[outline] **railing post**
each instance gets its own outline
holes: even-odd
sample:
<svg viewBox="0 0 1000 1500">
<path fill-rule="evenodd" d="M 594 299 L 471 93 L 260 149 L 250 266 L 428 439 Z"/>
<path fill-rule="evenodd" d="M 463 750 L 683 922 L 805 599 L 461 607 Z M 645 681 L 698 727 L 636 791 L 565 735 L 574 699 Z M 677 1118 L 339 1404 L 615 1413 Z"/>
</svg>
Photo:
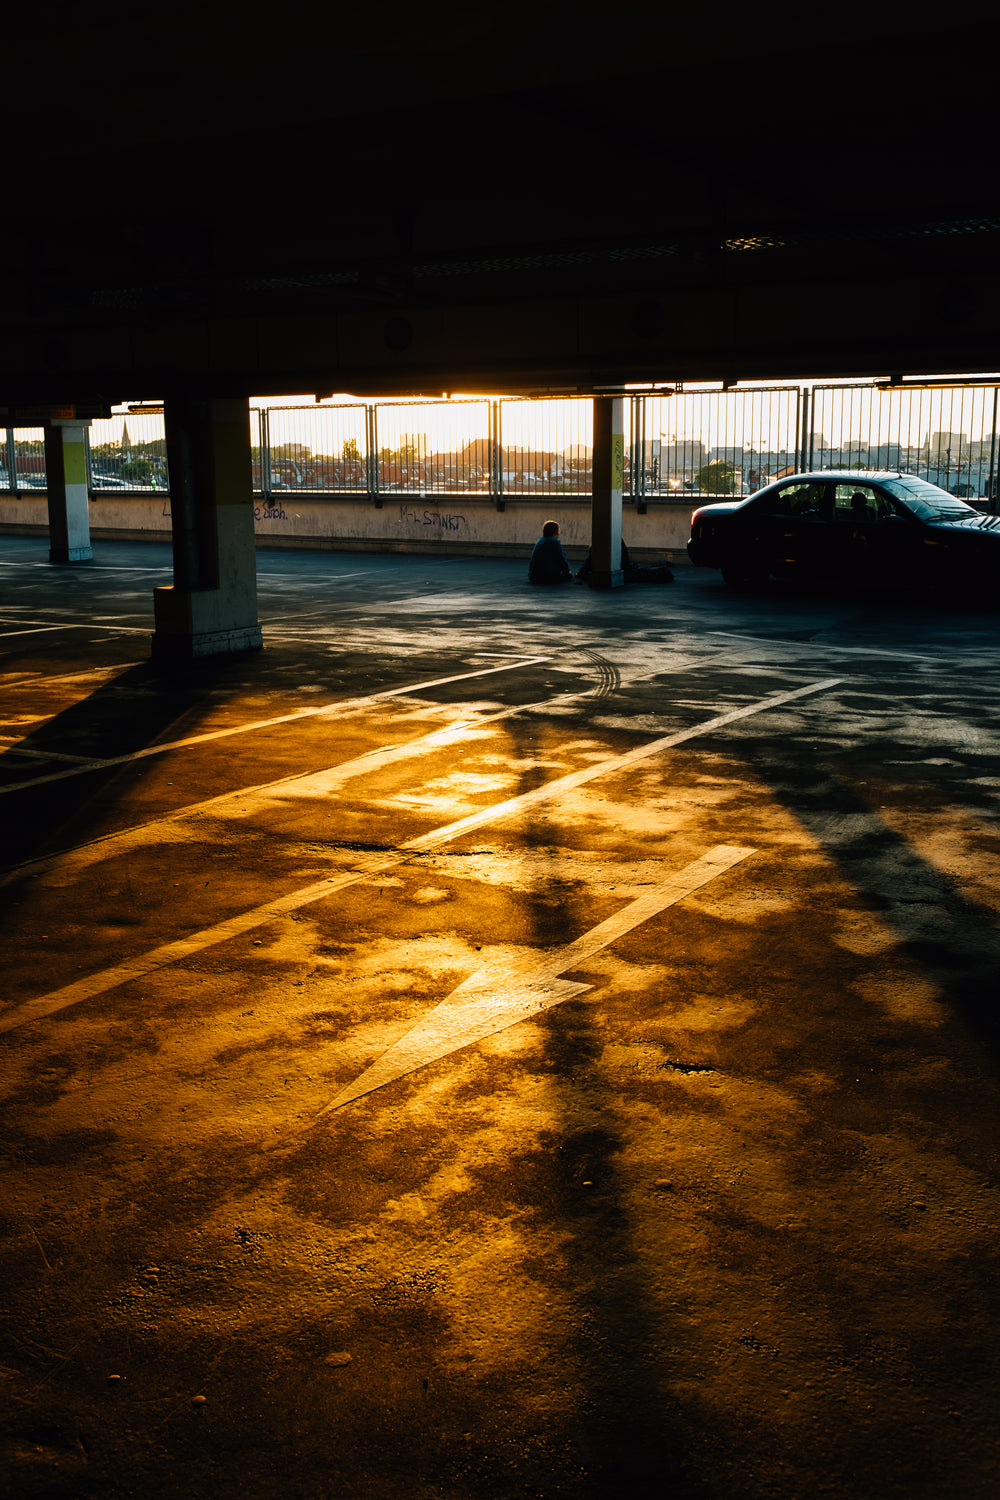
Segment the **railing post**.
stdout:
<svg viewBox="0 0 1000 1500">
<path fill-rule="evenodd" d="M 6 432 L 6 454 L 9 490 L 12 495 L 17 495 L 16 458 L 16 452 L 13 428 L 7 427 Z"/>
<path fill-rule="evenodd" d="M 811 394 L 809 430 L 808 464 L 808 468 L 811 472 L 814 466 L 814 454 L 815 434 L 816 412 L 816 397 L 814 388 Z"/>
<path fill-rule="evenodd" d="M 630 457 L 629 498 L 638 514 L 646 514 L 645 483 L 645 396 L 633 395 L 630 399 Z"/>
<path fill-rule="evenodd" d="M 505 502 L 503 486 L 501 411 L 502 403 L 496 400 L 492 405 L 492 432 L 490 441 L 491 455 L 491 488 L 497 512 L 505 512 Z"/>
<path fill-rule="evenodd" d="M 646 451 L 646 397 L 642 395 L 635 398 L 638 408 L 639 450 L 639 475 L 636 499 L 636 509 L 638 514 L 645 514 L 647 509 L 646 498 L 646 469 L 645 465 Z"/>
<path fill-rule="evenodd" d="M 807 389 L 799 387 L 799 395 L 801 420 L 800 433 L 800 446 L 796 459 L 795 468 L 796 472 L 805 472 L 810 466 L 808 458 L 811 454 L 812 442 L 812 435 L 810 415 L 810 393 Z"/>
<path fill-rule="evenodd" d="M 992 417 L 991 445 L 988 481 L 987 488 L 988 514 L 997 514 L 997 483 L 995 462 L 996 454 L 998 402 L 998 394 L 1000 387 L 995 386 Z"/>
<path fill-rule="evenodd" d="M 366 472 L 369 497 L 374 508 L 381 509 L 383 504 L 380 488 L 377 410 L 376 404 L 370 403 L 366 408 L 368 435 L 367 443 L 368 449 Z"/>
<path fill-rule="evenodd" d="M 635 480 L 636 468 L 637 399 L 634 395 L 629 398 L 629 438 L 628 443 L 629 465 L 629 479 L 628 492 L 630 502 L 635 503 L 636 497 L 636 484 Z"/>
<path fill-rule="evenodd" d="M 270 449 L 269 414 L 266 407 L 258 410 L 258 435 L 259 443 L 262 499 L 266 508 L 270 506 L 270 498 L 272 487 L 271 456 Z"/>
</svg>

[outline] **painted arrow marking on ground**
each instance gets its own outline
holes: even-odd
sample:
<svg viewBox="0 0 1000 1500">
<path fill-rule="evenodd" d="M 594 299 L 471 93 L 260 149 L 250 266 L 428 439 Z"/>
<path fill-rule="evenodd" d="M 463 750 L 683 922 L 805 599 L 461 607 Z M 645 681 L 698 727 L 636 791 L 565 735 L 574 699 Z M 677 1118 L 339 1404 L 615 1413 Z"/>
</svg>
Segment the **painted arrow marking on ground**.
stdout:
<svg viewBox="0 0 1000 1500">
<path fill-rule="evenodd" d="M 614 941 L 756 852 L 752 848 L 719 845 L 573 942 L 541 958 L 532 953 L 502 969 L 488 966 L 474 973 L 387 1052 L 316 1115 L 313 1121 L 426 1065 L 592 988 L 589 984 L 561 979 L 561 974 L 576 967 Z"/>
</svg>

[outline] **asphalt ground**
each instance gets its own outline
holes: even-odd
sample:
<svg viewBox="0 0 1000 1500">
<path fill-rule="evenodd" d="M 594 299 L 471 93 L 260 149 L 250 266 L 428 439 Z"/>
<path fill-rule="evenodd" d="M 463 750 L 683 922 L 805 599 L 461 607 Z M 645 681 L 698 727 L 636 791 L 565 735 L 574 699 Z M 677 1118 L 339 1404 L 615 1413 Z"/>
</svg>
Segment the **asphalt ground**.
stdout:
<svg viewBox="0 0 1000 1500">
<path fill-rule="evenodd" d="M 998 1492 L 997 1065 L 1000 936 L 1000 611 L 979 604 L 794 589 L 729 595 L 716 574 L 683 569 L 672 587 L 536 590 L 511 561 L 272 551 L 258 554 L 264 651 L 183 666 L 149 662 L 152 586 L 171 577 L 162 545 L 98 544 L 92 565 L 53 569 L 39 540 L 5 538 L 0 553 L 0 814 L 2 874 L 0 1491 L 4 1496 L 367 1497 L 992 1497 Z"/>
</svg>

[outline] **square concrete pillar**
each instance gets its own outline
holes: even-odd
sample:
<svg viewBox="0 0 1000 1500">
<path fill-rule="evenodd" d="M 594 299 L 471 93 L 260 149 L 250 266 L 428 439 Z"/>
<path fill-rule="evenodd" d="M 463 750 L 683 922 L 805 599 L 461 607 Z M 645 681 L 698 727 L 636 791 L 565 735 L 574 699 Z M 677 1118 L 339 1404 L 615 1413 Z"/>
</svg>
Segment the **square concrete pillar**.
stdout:
<svg viewBox="0 0 1000 1500">
<path fill-rule="evenodd" d="M 93 556 L 90 537 L 85 438 L 87 423 L 72 419 L 53 419 L 46 422 L 44 432 L 48 513 L 50 537 L 49 561 L 59 565 L 91 560 Z"/>
<path fill-rule="evenodd" d="M 622 525 L 622 499 L 624 475 L 623 397 L 594 397 L 593 404 L 593 422 L 591 570 L 589 582 L 591 588 L 608 589 L 623 586 L 624 578 L 621 561 Z"/>
<path fill-rule="evenodd" d="M 154 657 L 188 658 L 259 648 L 263 640 L 257 616 L 256 569 L 249 420 L 247 400 L 193 398 L 186 395 L 165 399 L 165 419 L 174 562 L 174 584 L 154 589 L 155 632 L 151 643 Z"/>
</svg>

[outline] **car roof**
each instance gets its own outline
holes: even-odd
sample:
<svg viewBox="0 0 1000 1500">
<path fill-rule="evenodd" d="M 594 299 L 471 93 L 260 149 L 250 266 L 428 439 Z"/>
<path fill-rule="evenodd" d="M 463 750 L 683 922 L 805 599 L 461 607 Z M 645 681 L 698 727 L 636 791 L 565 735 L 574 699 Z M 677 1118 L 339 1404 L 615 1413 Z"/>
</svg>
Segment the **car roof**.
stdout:
<svg viewBox="0 0 1000 1500">
<path fill-rule="evenodd" d="M 843 470 L 829 469 L 818 471 L 809 471 L 781 477 L 784 479 L 797 482 L 812 480 L 858 482 L 873 480 L 904 477 L 901 470 Z"/>
</svg>

